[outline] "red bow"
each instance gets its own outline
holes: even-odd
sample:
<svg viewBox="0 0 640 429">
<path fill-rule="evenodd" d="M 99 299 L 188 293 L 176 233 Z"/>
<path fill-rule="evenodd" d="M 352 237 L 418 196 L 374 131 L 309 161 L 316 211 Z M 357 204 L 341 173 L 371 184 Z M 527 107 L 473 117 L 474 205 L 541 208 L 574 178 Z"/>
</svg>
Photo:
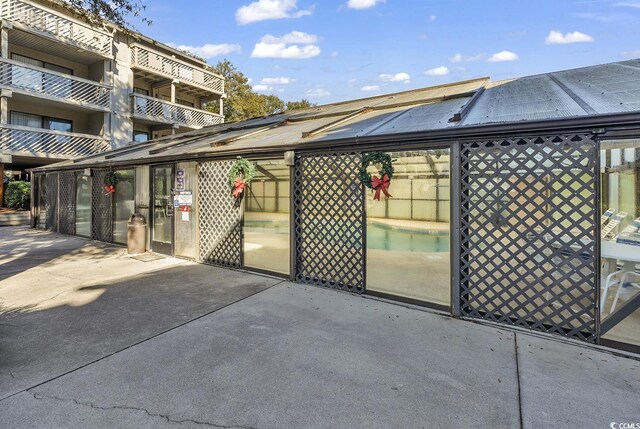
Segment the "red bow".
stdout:
<svg viewBox="0 0 640 429">
<path fill-rule="evenodd" d="M 234 185 L 233 196 L 237 198 L 241 195 L 243 191 L 245 186 L 245 182 L 244 179 L 236 178 L 234 181 Z"/>
<path fill-rule="evenodd" d="M 392 197 L 387 190 L 390 183 L 390 179 L 386 173 L 381 180 L 376 176 L 372 176 L 371 183 L 372 187 L 375 191 L 374 200 L 380 200 L 380 196 L 381 190 L 387 198 Z"/>
</svg>

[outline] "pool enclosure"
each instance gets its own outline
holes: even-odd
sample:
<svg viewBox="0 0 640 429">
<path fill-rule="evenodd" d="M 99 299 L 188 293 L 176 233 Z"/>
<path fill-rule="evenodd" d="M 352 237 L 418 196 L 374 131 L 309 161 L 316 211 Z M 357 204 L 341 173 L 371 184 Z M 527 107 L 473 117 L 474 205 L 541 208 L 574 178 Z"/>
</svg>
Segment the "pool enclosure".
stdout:
<svg viewBox="0 0 640 429">
<path fill-rule="evenodd" d="M 640 61 L 629 61 L 528 77 L 498 84 L 482 79 L 323 106 L 201 130 L 118 149 L 104 154 L 34 170 L 34 226 L 122 245 L 126 240 L 126 218 L 138 211 L 148 219 L 148 249 L 204 263 L 271 274 L 302 283 L 374 295 L 439 309 L 458 317 L 480 320 L 633 350 L 640 351 L 640 239 L 636 240 L 640 207 Z M 378 175 L 379 165 L 362 166 L 362 156 L 373 153 L 389 154 L 394 170 L 388 189 L 390 196 L 376 196 L 361 180 L 362 170 Z M 255 175 L 239 198 L 233 196 L 228 173 L 240 156 L 255 165 Z M 118 182 L 113 193 L 104 191 L 105 177 L 115 173 Z"/>
</svg>

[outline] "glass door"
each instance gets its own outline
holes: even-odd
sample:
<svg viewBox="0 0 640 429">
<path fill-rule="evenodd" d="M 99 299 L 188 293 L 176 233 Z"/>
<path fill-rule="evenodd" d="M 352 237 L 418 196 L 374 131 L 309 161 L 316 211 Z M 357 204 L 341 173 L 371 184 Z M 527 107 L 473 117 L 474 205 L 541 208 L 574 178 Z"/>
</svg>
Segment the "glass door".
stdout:
<svg viewBox="0 0 640 429">
<path fill-rule="evenodd" d="M 281 160 L 265 160 L 256 162 L 256 175 L 245 192 L 243 199 L 244 206 L 243 225 L 243 255 L 244 267 L 257 270 L 289 275 L 290 269 L 290 191 L 290 167 Z"/>
<path fill-rule="evenodd" d="M 76 178 L 76 202 L 75 227 L 76 235 L 88 238 L 91 238 L 91 178 L 80 173 L 77 173 Z"/>
<path fill-rule="evenodd" d="M 396 152 L 389 153 L 393 160 L 394 174 L 389 186 L 390 199 L 381 194 L 380 200 L 374 199 L 375 193 L 369 191 L 366 197 L 366 240 L 367 248 L 366 273 L 367 291 L 375 294 L 391 296 L 402 300 L 423 302 L 435 307 L 449 308 L 451 300 L 450 249 L 450 149 L 444 148 L 414 151 Z M 378 175 L 378 166 L 370 166 L 368 170 L 372 175 Z"/>
<path fill-rule="evenodd" d="M 173 206 L 172 188 L 173 184 L 173 165 L 152 166 L 152 197 L 151 206 L 152 210 L 150 223 L 151 239 L 151 250 L 162 254 L 171 255 L 173 248 L 173 217 L 174 213 Z"/>
</svg>

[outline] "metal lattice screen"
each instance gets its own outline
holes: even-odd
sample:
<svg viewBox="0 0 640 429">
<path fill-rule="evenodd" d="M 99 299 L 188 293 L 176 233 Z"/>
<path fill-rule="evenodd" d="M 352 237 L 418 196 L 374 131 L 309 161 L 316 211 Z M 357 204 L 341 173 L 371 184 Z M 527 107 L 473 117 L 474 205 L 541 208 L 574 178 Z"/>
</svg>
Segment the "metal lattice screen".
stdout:
<svg viewBox="0 0 640 429">
<path fill-rule="evenodd" d="M 74 235 L 75 233 L 76 194 L 75 196 L 76 184 L 76 177 L 74 172 L 61 172 L 59 175 L 59 202 L 60 206 L 59 217 L 59 232 L 65 234 Z"/>
<path fill-rule="evenodd" d="M 597 147 L 592 135 L 575 134 L 546 137 L 485 141 L 462 144 L 461 151 L 461 310 L 463 315 L 594 341 L 596 329 L 596 203 Z"/>
<path fill-rule="evenodd" d="M 48 173 L 46 176 L 46 192 L 47 192 L 45 204 L 46 218 L 45 229 L 58 232 L 58 173 Z"/>
<path fill-rule="evenodd" d="M 231 193 L 231 189 L 228 183 L 228 173 L 234 161 L 214 161 L 199 164 L 198 183 L 198 188 L 200 208 L 199 223 L 200 244 L 199 257 L 201 262 L 235 268 L 239 268 L 241 264 L 241 217 L 240 206 Z"/>
<path fill-rule="evenodd" d="M 105 179 L 107 174 L 110 170 L 106 169 L 94 169 L 92 172 L 92 194 L 91 203 L 92 209 L 91 238 L 98 241 L 109 242 L 113 242 L 113 224 L 112 219 L 113 213 L 112 194 L 107 194 L 104 188 Z"/>
<path fill-rule="evenodd" d="M 307 155 L 297 156 L 294 180 L 294 214 L 296 245 L 296 281 L 362 293 L 365 289 L 364 275 L 365 269 L 364 226 L 365 226 L 363 189 L 358 177 L 361 158 L 360 154 L 348 153 L 337 153 L 325 155 Z"/>
</svg>

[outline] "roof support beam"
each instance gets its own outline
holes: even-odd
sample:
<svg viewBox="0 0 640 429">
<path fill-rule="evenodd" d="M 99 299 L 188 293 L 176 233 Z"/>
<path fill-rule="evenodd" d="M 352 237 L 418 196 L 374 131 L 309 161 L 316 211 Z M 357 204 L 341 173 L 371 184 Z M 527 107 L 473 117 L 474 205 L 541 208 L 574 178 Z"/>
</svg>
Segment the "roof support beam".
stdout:
<svg viewBox="0 0 640 429">
<path fill-rule="evenodd" d="M 483 86 L 476 91 L 468 102 L 464 105 L 462 107 L 459 112 L 455 113 L 452 118 L 449 119 L 449 122 L 459 122 L 463 120 L 467 115 L 481 96 L 485 90 L 485 87 Z"/>
</svg>

